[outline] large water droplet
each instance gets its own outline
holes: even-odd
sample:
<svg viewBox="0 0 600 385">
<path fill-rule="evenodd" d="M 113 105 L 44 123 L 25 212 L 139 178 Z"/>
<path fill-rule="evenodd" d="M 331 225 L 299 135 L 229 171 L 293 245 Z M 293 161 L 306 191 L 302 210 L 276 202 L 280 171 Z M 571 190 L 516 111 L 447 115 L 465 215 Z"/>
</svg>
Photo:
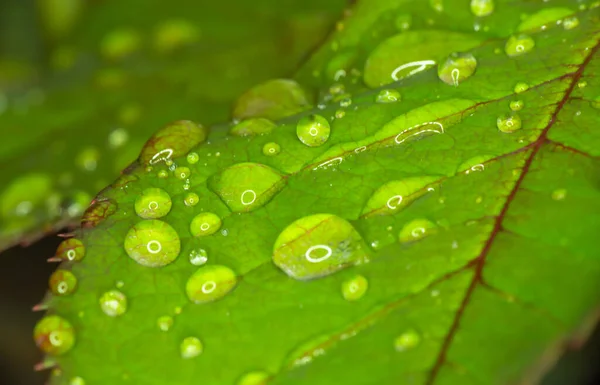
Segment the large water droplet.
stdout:
<svg viewBox="0 0 600 385">
<path fill-rule="evenodd" d="M 546 7 L 524 19 L 519 25 L 517 29 L 519 31 L 524 31 L 537 29 L 552 23 L 553 24 L 568 16 L 573 14 L 573 11 L 567 8 L 550 8 Z"/>
<path fill-rule="evenodd" d="M 321 116 L 312 114 L 302 118 L 298 121 L 296 129 L 297 136 L 301 141 L 301 142 L 310 147 L 316 147 L 325 143 L 328 139 L 330 135 L 330 126 L 328 120 Z"/>
<path fill-rule="evenodd" d="M 206 212 L 196 215 L 192 220 L 190 226 L 190 233 L 194 236 L 198 237 L 211 235 L 218 231 L 222 223 L 220 217 L 213 213 Z"/>
<path fill-rule="evenodd" d="M 271 132 L 277 126 L 271 120 L 263 118 L 252 118 L 243 121 L 237 124 L 230 129 L 230 134 L 237 136 L 253 136 L 267 134 Z"/>
<path fill-rule="evenodd" d="M 236 382 L 236 385 L 266 385 L 270 377 L 270 374 L 264 371 L 253 371 L 245 374 Z"/>
<path fill-rule="evenodd" d="M 136 198 L 134 206 L 136 214 L 142 218 L 149 219 L 161 218 L 169 213 L 172 203 L 170 195 L 165 191 L 159 188 L 147 188 Z"/>
<path fill-rule="evenodd" d="M 102 294 L 99 300 L 99 303 L 102 311 L 107 315 L 112 317 L 116 317 L 124 314 L 127 310 L 127 298 L 121 291 L 117 290 L 111 290 Z"/>
<path fill-rule="evenodd" d="M 381 103 L 393 103 L 401 100 L 401 94 L 396 90 L 384 89 L 386 90 L 381 90 L 378 94 L 376 98 L 376 102 Z"/>
<path fill-rule="evenodd" d="M 274 156 L 280 153 L 281 148 L 280 145 L 274 142 L 269 142 L 264 145 L 262 151 L 264 155 L 269 156 Z"/>
<path fill-rule="evenodd" d="M 414 241 L 422 239 L 431 234 L 436 230 L 437 226 L 432 222 L 426 219 L 415 219 L 404 225 L 399 234 L 399 241 L 405 243 Z"/>
<path fill-rule="evenodd" d="M 471 11 L 475 16 L 482 17 L 490 15 L 494 10 L 494 0 L 471 0 L 470 7 Z"/>
<path fill-rule="evenodd" d="M 275 242 L 273 250 L 273 260 L 276 265 L 292 278 L 303 280 L 321 277 L 350 266 L 367 261 L 366 247 L 360 235 L 349 222 L 337 216 L 330 214 L 317 214 L 302 218 L 292 223 L 283 230 Z"/>
<path fill-rule="evenodd" d="M 180 253 L 180 239 L 177 233 L 168 223 L 158 220 L 144 220 L 134 225 L 128 232 L 125 238 L 124 245 L 127 254 L 134 260 L 140 264 L 145 266 L 154 267 L 164 266 L 174 261 Z"/>
<path fill-rule="evenodd" d="M 518 35 L 514 35 L 508 38 L 505 47 L 505 53 L 510 57 L 514 57 L 530 52 L 534 48 L 535 44 L 534 40 L 530 36 L 523 34 Z"/>
<path fill-rule="evenodd" d="M 281 174 L 268 166 L 256 163 L 239 163 L 224 170 L 219 174 L 209 180 L 209 186 L 223 201 L 233 212 L 247 212 L 260 208 L 282 189 L 286 181 Z"/>
<path fill-rule="evenodd" d="M 234 289 L 237 283 L 237 277 L 234 271 L 228 267 L 221 265 L 208 265 L 199 268 L 188 280 L 186 284 L 186 292 L 189 299 L 196 304 L 200 304 L 214 301 L 220 299 Z"/>
<path fill-rule="evenodd" d="M 159 130 L 147 141 L 142 150 L 140 156 L 140 161 L 144 164 L 153 164 L 170 159 L 186 155 L 190 150 L 206 140 L 208 133 L 207 129 L 200 125 L 190 121 L 182 121 L 174 122 L 165 126 Z"/>
<path fill-rule="evenodd" d="M 368 288 L 368 281 L 364 276 L 360 275 L 355 276 L 346 280 L 342 284 L 342 294 L 344 298 L 349 301 L 355 301 L 363 297 L 366 292 Z"/>
<path fill-rule="evenodd" d="M 157 325 L 160 330 L 166 332 L 170 330 L 174 323 L 174 320 L 172 316 L 165 315 L 167 316 L 160 316 L 157 320 Z"/>
<path fill-rule="evenodd" d="M 511 133 L 521 129 L 522 125 L 521 119 L 516 113 L 511 115 L 504 115 L 497 118 L 497 126 L 500 131 L 507 133 Z"/>
<path fill-rule="evenodd" d="M 296 81 L 285 79 L 274 79 L 258 85 L 254 87 L 239 97 L 234 107 L 233 116 L 236 119 L 241 120 L 249 118 L 260 117 L 275 120 L 295 114 L 309 108 L 310 104 L 308 96 L 301 86 Z"/>
<path fill-rule="evenodd" d="M 69 351 L 73 346 L 75 342 L 75 333 L 71 323 L 59 316 L 55 315 L 49 315 L 41 319 L 36 325 L 34 329 L 34 340 L 37 346 L 44 352 L 53 355 L 60 355 Z"/>
<path fill-rule="evenodd" d="M 363 215 L 374 215 L 372 214 L 383 215 L 392 214 L 404 207 L 415 199 L 427 193 L 426 186 L 439 180 L 440 176 L 422 176 L 418 177 L 411 177 L 395 181 L 391 181 L 378 188 L 369 199 L 363 211 Z"/>
<path fill-rule="evenodd" d="M 76 288 L 77 284 L 77 279 L 74 274 L 70 271 L 61 269 L 58 269 L 50 276 L 49 281 L 49 285 L 50 289 L 55 295 L 62 296 L 68 295 L 74 292 Z"/>
<path fill-rule="evenodd" d="M 394 345 L 395 349 L 399 352 L 403 352 L 414 348 L 420 344 L 421 338 L 419 334 L 414 330 L 410 329 L 403 333 L 394 340 Z"/>
<path fill-rule="evenodd" d="M 203 351 L 203 345 L 201 341 L 196 337 L 187 337 L 181 342 L 180 349 L 180 354 L 183 359 L 190 359 L 199 356 Z"/>
<path fill-rule="evenodd" d="M 473 55 L 469 53 L 453 53 L 443 62 L 438 67 L 438 77 L 444 82 L 450 85 L 456 86 L 473 75 L 477 66 L 477 61 Z"/>
<path fill-rule="evenodd" d="M 63 260 L 74 261 L 78 261 L 82 259 L 85 255 L 85 247 L 82 242 L 78 239 L 74 238 L 70 238 L 65 240 L 60 243 L 55 254 L 56 257 Z"/>
</svg>

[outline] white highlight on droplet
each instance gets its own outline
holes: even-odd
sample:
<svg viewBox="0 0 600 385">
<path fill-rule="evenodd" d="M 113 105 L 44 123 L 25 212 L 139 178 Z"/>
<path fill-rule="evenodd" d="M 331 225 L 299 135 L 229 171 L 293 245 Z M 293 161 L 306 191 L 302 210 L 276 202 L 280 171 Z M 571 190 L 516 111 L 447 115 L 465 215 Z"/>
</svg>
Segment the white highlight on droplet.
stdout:
<svg viewBox="0 0 600 385">
<path fill-rule="evenodd" d="M 213 292 L 216 289 L 217 285 L 214 281 L 207 281 L 202 285 L 201 289 L 204 294 L 209 294 Z"/>
<path fill-rule="evenodd" d="M 315 245 L 313 246 L 312 246 L 306 251 L 305 256 L 308 261 L 312 263 L 318 263 L 326 260 L 331 257 L 332 253 L 332 249 L 328 246 L 324 245 Z M 320 257 L 315 258 L 311 257 L 311 253 L 316 250 L 325 250 L 326 254 Z"/>
<path fill-rule="evenodd" d="M 393 210 L 397 208 L 401 203 L 403 199 L 404 198 L 400 195 L 390 197 L 386 203 L 386 205 L 387 207 Z M 394 205 L 394 201 L 397 201 L 396 205 L 395 203 Z"/>
<path fill-rule="evenodd" d="M 255 191 L 251 190 L 245 190 L 241 195 L 241 203 L 244 205 L 249 205 L 255 202 L 257 195 Z M 245 198 L 248 193 L 251 196 L 249 200 Z"/>
<path fill-rule="evenodd" d="M 155 254 L 159 253 L 162 249 L 162 246 L 160 242 L 155 240 L 154 240 L 147 242 L 147 249 L 149 253 Z"/>
<path fill-rule="evenodd" d="M 418 67 L 409 72 L 406 76 L 411 76 L 428 68 L 428 66 L 432 66 L 436 64 L 436 62 L 432 60 L 425 60 L 421 61 L 417 61 L 404 64 L 398 67 L 392 72 L 391 76 L 393 80 L 397 81 L 400 79 L 397 77 L 399 72 L 407 68 Z"/>
<path fill-rule="evenodd" d="M 412 136 L 422 134 L 426 132 L 430 132 L 438 134 L 444 133 L 444 127 L 441 123 L 437 122 L 426 122 L 401 131 L 395 138 L 395 143 L 400 144 L 402 143 L 407 139 Z M 402 135 L 411 131 L 415 131 L 422 127 L 429 125 L 434 125 L 439 127 L 439 130 L 434 128 L 429 128 L 424 130 L 420 130 L 411 135 L 404 138 L 401 138 Z"/>
<path fill-rule="evenodd" d="M 174 151 L 171 149 L 165 149 L 158 152 L 150 159 L 149 163 L 151 164 L 155 164 L 165 160 L 170 159 L 173 154 Z"/>
</svg>

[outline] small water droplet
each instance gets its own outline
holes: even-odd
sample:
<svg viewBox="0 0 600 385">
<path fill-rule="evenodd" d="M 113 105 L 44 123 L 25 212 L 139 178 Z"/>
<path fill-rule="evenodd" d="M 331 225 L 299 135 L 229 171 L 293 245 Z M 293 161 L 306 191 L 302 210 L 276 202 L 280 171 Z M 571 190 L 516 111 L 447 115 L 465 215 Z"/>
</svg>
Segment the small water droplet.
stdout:
<svg viewBox="0 0 600 385">
<path fill-rule="evenodd" d="M 84 379 L 81 377 L 77 376 L 70 379 L 72 380 L 69 381 L 69 385 L 86 385 L 86 383 Z"/>
<path fill-rule="evenodd" d="M 340 109 L 336 111 L 334 116 L 335 116 L 336 119 L 342 119 L 346 114 L 346 112 L 345 111 Z"/>
<path fill-rule="evenodd" d="M 177 233 L 168 223 L 158 220 L 153 219 L 141 221 L 134 225 L 128 232 L 125 238 L 124 247 L 128 255 L 134 260 L 143 266 L 154 267 L 159 267 L 164 266 L 174 261 L 178 256 L 180 252 L 180 239 Z"/>
<path fill-rule="evenodd" d="M 477 66 L 477 61 L 473 55 L 469 53 L 453 53 L 443 62 L 438 65 L 438 77 L 447 84 L 455 86 L 472 76 L 476 70 Z"/>
<path fill-rule="evenodd" d="M 552 192 L 552 199 L 556 201 L 561 201 L 565 199 L 567 195 L 567 190 L 565 189 L 557 189 Z"/>
<path fill-rule="evenodd" d="M 377 95 L 376 100 L 377 103 L 393 103 L 401 100 L 401 95 L 397 90 L 391 89 L 385 89 L 380 91 Z"/>
<path fill-rule="evenodd" d="M 437 226 L 432 222 L 426 219 L 415 219 L 404 225 L 399 234 L 399 241 L 403 243 L 411 242 L 416 241 L 422 239 L 426 237 L 434 232 Z"/>
<path fill-rule="evenodd" d="M 55 254 L 56 257 L 63 260 L 74 261 L 78 261 L 82 259 L 85 255 L 85 247 L 79 239 L 75 238 L 71 238 L 65 240 L 60 243 Z"/>
<path fill-rule="evenodd" d="M 166 170 L 159 170 L 157 174 L 158 178 L 162 179 L 166 179 L 169 175 L 168 171 Z"/>
<path fill-rule="evenodd" d="M 281 148 L 279 144 L 273 142 L 269 142 L 264 145 L 262 151 L 265 156 L 274 156 L 280 153 Z"/>
<path fill-rule="evenodd" d="M 507 41 L 505 47 L 505 53 L 510 57 L 514 57 L 530 52 L 534 48 L 535 44 L 534 40 L 530 36 L 523 34 L 510 36 Z"/>
<path fill-rule="evenodd" d="M 36 325 L 34 329 L 34 340 L 36 344 L 42 351 L 51 355 L 60 355 L 69 351 L 73 346 L 75 342 L 75 333 L 71 323 L 59 316 L 55 315 L 49 315 L 41 319 Z"/>
<path fill-rule="evenodd" d="M 49 286 L 51 290 L 55 295 L 62 296 L 68 295 L 74 292 L 77 285 L 77 279 L 74 274 L 70 271 L 61 269 L 58 269 L 50 276 L 49 281 Z"/>
<path fill-rule="evenodd" d="M 412 24 L 412 16 L 409 14 L 401 14 L 397 16 L 395 20 L 395 24 L 396 28 L 400 31 L 404 31 L 409 30 Z"/>
<path fill-rule="evenodd" d="M 571 9 L 563 7 L 541 7 L 540 10 L 530 15 L 522 15 L 522 21 L 517 28 L 518 31 L 539 30 L 545 30 L 548 26 L 548 25 L 561 23 L 563 18 L 570 16 L 574 13 Z"/>
<path fill-rule="evenodd" d="M 187 337 L 181 342 L 180 349 L 180 354 L 183 359 L 190 359 L 199 356 L 203 351 L 203 345 L 201 341 L 196 337 Z"/>
<path fill-rule="evenodd" d="M 174 175 L 175 175 L 177 179 L 184 180 L 188 179 L 190 177 L 191 173 L 190 169 L 187 167 L 176 167 L 174 171 Z"/>
<path fill-rule="evenodd" d="M 571 16 L 573 17 L 568 17 L 563 20 L 563 28 L 566 30 L 570 30 L 575 28 L 579 26 L 579 19 L 575 16 Z"/>
<path fill-rule="evenodd" d="M 186 194 L 184 198 L 184 204 L 187 206 L 192 207 L 198 204 L 199 200 L 199 196 L 196 193 L 190 192 Z"/>
<path fill-rule="evenodd" d="M 501 131 L 505 133 L 511 133 L 521 129 L 522 125 L 521 119 L 516 113 L 511 115 L 504 115 L 497 118 L 497 128 Z"/>
<path fill-rule="evenodd" d="M 330 126 L 328 120 L 319 115 L 312 114 L 302 118 L 298 121 L 296 130 L 297 136 L 301 142 L 310 147 L 315 147 L 320 146 L 326 142 L 330 135 Z"/>
<path fill-rule="evenodd" d="M 198 153 L 194 152 L 190 152 L 186 157 L 187 162 L 191 165 L 195 164 L 199 161 L 199 157 Z"/>
<path fill-rule="evenodd" d="M 205 264 L 207 262 L 208 258 L 208 254 L 206 250 L 204 249 L 198 249 L 196 250 L 192 250 L 189 255 L 189 259 L 190 263 L 196 266 L 200 266 Z"/>
<path fill-rule="evenodd" d="M 523 82 L 520 82 L 516 84 L 514 88 L 514 92 L 518 94 L 526 91 L 529 89 L 529 85 L 528 84 Z"/>
<path fill-rule="evenodd" d="M 236 382 L 236 385 L 266 385 L 270 377 L 269 373 L 262 371 L 253 371 L 245 374 Z"/>
<path fill-rule="evenodd" d="M 160 330 L 166 332 L 170 330 L 174 323 L 174 320 L 172 316 L 164 315 L 166 316 L 160 316 L 157 320 L 157 325 L 159 329 Z"/>
<path fill-rule="evenodd" d="M 112 317 L 116 317 L 124 314 L 127 310 L 127 298 L 121 291 L 117 290 L 111 290 L 106 292 L 100 297 L 99 301 L 101 309 L 105 314 Z"/>
<path fill-rule="evenodd" d="M 222 223 L 220 217 L 213 213 L 207 212 L 205 213 L 201 213 L 195 216 L 192 220 L 190 226 L 190 232 L 194 237 L 206 236 L 214 234 L 220 228 Z"/>
<path fill-rule="evenodd" d="M 342 284 L 342 294 L 344 298 L 349 301 L 355 301 L 363 297 L 366 292 L 368 288 L 368 281 L 364 276 L 360 275 L 355 276 L 346 280 Z"/>
<path fill-rule="evenodd" d="M 350 106 L 352 103 L 352 99 L 350 97 L 346 97 L 342 99 L 341 99 L 339 103 L 340 107 L 346 108 Z"/>
<path fill-rule="evenodd" d="M 110 133 L 108 139 L 109 147 L 112 149 L 116 149 L 122 147 L 127 142 L 129 138 L 129 134 L 128 133 L 125 129 L 121 128 L 117 128 Z"/>
<path fill-rule="evenodd" d="M 429 3 L 433 10 L 439 13 L 443 12 L 444 8 L 443 0 L 429 0 Z"/>
<path fill-rule="evenodd" d="M 411 329 L 406 331 L 399 336 L 394 340 L 394 345 L 395 349 L 399 352 L 403 352 L 412 349 L 416 347 L 420 344 L 421 338 L 419 334 L 414 330 Z"/>
<path fill-rule="evenodd" d="M 524 102 L 521 100 L 517 100 L 515 101 L 511 101 L 509 105 L 509 108 L 513 111 L 520 111 L 524 106 Z"/>
<path fill-rule="evenodd" d="M 470 7 L 471 11 L 474 15 L 478 17 L 482 17 L 490 15 L 494 10 L 494 0 L 471 0 Z"/>
<path fill-rule="evenodd" d="M 222 298 L 227 294 L 234 289 L 237 284 L 237 277 L 234 271 L 228 267 L 221 265 L 207 265 L 201 267 L 193 273 L 187 281 L 186 286 L 186 292 L 190 301 L 197 304 L 208 303 Z"/>
<path fill-rule="evenodd" d="M 85 171 L 92 171 L 96 170 L 100 156 L 100 152 L 97 148 L 93 147 L 87 147 L 80 152 L 77 156 L 75 160 L 76 165 L 81 169 Z"/>
<path fill-rule="evenodd" d="M 587 85 L 587 81 L 583 80 L 577 83 L 577 87 L 581 89 L 586 87 Z"/>
<path fill-rule="evenodd" d="M 145 219 L 154 219 L 163 217 L 170 212 L 172 205 L 171 197 L 167 192 L 159 188 L 148 188 L 143 190 L 141 194 L 137 196 L 134 206 L 135 211 L 138 216 Z"/>
<path fill-rule="evenodd" d="M 299 219 L 287 226 L 278 237 L 273 248 L 273 262 L 290 277 L 300 280 L 306 280 L 328 275 L 336 271 L 367 260 L 366 247 L 359 233 L 346 220 L 331 214 L 316 214 Z"/>
</svg>

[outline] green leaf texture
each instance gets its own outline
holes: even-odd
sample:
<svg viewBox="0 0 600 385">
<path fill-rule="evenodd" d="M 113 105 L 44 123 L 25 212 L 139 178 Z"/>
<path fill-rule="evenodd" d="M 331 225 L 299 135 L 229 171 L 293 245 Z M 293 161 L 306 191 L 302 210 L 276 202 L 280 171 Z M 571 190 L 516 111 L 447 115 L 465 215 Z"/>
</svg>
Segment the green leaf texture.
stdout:
<svg viewBox="0 0 600 385">
<path fill-rule="evenodd" d="M 147 142 L 137 164 L 95 198 L 74 238 L 56 253 L 65 260 L 41 308 L 50 309 L 35 331 L 36 342 L 49 353 L 46 366 L 58 365 L 51 378 L 51 384 L 313 384 L 501 384 L 534 383 L 552 363 L 566 340 L 583 337 L 595 322 L 600 296 L 600 259 L 597 236 L 600 225 L 600 82 L 599 3 L 563 1 L 410 1 L 367 0 L 356 2 L 324 45 L 307 62 L 294 81 L 269 82 L 255 88 L 234 107 L 251 118 L 238 126 L 205 128 L 184 120 L 164 127 Z M 315 109 L 305 105 L 301 87 L 318 96 Z"/>
</svg>

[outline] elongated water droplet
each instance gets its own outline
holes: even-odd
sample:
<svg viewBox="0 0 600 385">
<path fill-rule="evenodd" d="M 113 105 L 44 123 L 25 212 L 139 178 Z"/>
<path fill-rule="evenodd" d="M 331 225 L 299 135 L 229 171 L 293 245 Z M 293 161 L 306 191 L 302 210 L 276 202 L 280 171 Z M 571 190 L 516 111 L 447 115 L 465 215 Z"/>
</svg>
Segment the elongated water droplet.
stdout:
<svg viewBox="0 0 600 385">
<path fill-rule="evenodd" d="M 75 238 L 71 238 L 65 240 L 60 243 L 57 249 L 55 256 L 63 260 L 74 261 L 78 261 L 82 259 L 85 255 L 85 247 L 79 239 Z"/>
<path fill-rule="evenodd" d="M 171 209 L 172 203 L 170 195 L 165 191 L 159 188 L 147 188 L 136 198 L 134 206 L 136 214 L 141 218 L 150 219 L 160 218 L 168 214 Z"/>
<path fill-rule="evenodd" d="M 180 239 L 177 233 L 168 223 L 158 220 L 144 220 L 134 225 L 128 232 L 125 238 L 124 247 L 128 255 L 134 260 L 143 266 L 154 267 L 159 267 L 164 266 L 174 261 L 180 253 Z"/>
<path fill-rule="evenodd" d="M 271 121 L 271 120 L 263 118 L 250 118 L 239 123 L 230 129 L 230 134 L 243 137 L 248 136 L 253 136 L 267 134 L 272 131 L 276 128 L 276 124 Z"/>
<path fill-rule="evenodd" d="M 567 8 L 555 7 L 552 8 L 548 7 L 544 7 L 537 12 L 525 18 L 518 26 L 517 30 L 522 32 L 525 31 L 538 29 L 542 27 L 546 26 L 550 24 L 554 24 L 564 18 L 568 16 L 573 14 L 573 11 Z"/>
<path fill-rule="evenodd" d="M 112 317 L 116 317 L 124 314 L 127 310 L 127 298 L 121 291 L 117 290 L 111 290 L 106 292 L 100 297 L 99 301 L 101 309 L 105 314 Z"/>
<path fill-rule="evenodd" d="M 494 10 L 494 0 L 471 0 L 470 7 L 471 11 L 474 15 L 478 17 L 482 17 L 490 15 Z"/>
<path fill-rule="evenodd" d="M 70 271 L 61 269 L 57 269 L 50 277 L 49 280 L 49 286 L 51 290 L 55 295 L 62 296 L 68 295 L 74 292 L 76 288 L 77 284 L 77 279 L 74 274 Z"/>
<path fill-rule="evenodd" d="M 220 299 L 234 289 L 237 284 L 237 277 L 234 271 L 228 267 L 221 265 L 207 265 L 199 268 L 188 280 L 186 284 L 186 292 L 189 300 L 197 304 L 208 303 Z"/>
<path fill-rule="evenodd" d="M 528 35 L 520 34 L 522 35 L 514 35 L 509 38 L 506 43 L 505 48 L 505 53 L 510 57 L 514 57 L 522 55 L 529 52 L 534 48 L 535 44 L 534 40 Z"/>
<path fill-rule="evenodd" d="M 235 104 L 233 115 L 235 119 L 240 120 L 260 117 L 272 120 L 276 120 L 288 116 L 293 115 L 306 109 L 310 108 L 310 102 L 308 96 L 301 86 L 295 80 L 283 79 L 274 79 L 258 85 L 254 87 L 239 97 Z"/>
<path fill-rule="evenodd" d="M 511 115 L 504 115 L 497 118 L 497 126 L 500 131 L 507 133 L 511 133 L 521 129 L 522 125 L 521 118 L 516 114 Z"/>
<path fill-rule="evenodd" d="M 190 359 L 199 356 L 203 351 L 203 345 L 201 341 L 196 337 L 187 337 L 181 342 L 180 349 L 180 354 L 183 359 Z"/>
<path fill-rule="evenodd" d="M 312 114 L 314 115 L 309 115 L 302 118 L 297 122 L 296 133 L 301 142 L 310 147 L 316 147 L 325 143 L 328 139 L 330 135 L 330 126 L 328 120 L 321 116 Z"/>
<path fill-rule="evenodd" d="M 174 320 L 172 316 L 165 315 L 167 316 L 160 316 L 157 320 L 157 325 L 160 330 L 166 332 L 170 330 L 174 323 Z"/>
<path fill-rule="evenodd" d="M 459 84 L 473 75 L 477 66 L 477 61 L 473 55 L 469 53 L 454 53 L 438 66 L 438 77 L 444 82 L 449 85 L 458 86 Z"/>
<path fill-rule="evenodd" d="M 194 237 L 206 236 L 211 235 L 218 231 L 222 223 L 220 217 L 213 213 L 207 212 L 205 213 L 201 213 L 195 216 L 192 220 L 190 226 L 190 232 Z"/>
<path fill-rule="evenodd" d="M 253 371 L 245 374 L 236 382 L 236 385 L 266 385 L 270 377 L 269 373 L 262 371 Z"/>
<path fill-rule="evenodd" d="M 281 174 L 268 166 L 256 163 L 239 163 L 224 170 L 209 180 L 209 188 L 214 191 L 233 212 L 248 212 L 260 208 L 282 189 L 286 181 Z"/>
<path fill-rule="evenodd" d="M 269 142 L 264 145 L 262 151 L 264 155 L 269 156 L 274 156 L 280 153 L 281 148 L 279 144 L 273 142 Z"/>
<path fill-rule="evenodd" d="M 34 329 L 34 340 L 36 344 L 42 351 L 51 355 L 60 355 L 69 351 L 73 346 L 75 342 L 75 333 L 71 323 L 59 316 L 55 315 L 49 315 L 41 319 L 36 325 Z"/>
<path fill-rule="evenodd" d="M 183 120 L 174 122 L 165 126 L 159 130 L 147 141 L 142 150 L 140 156 L 140 161 L 144 164 L 153 164 L 186 155 L 190 150 L 206 140 L 209 131 L 201 125 L 190 121 Z"/>
<path fill-rule="evenodd" d="M 346 220 L 331 214 L 317 214 L 302 218 L 292 223 L 283 230 L 275 242 L 273 250 L 273 262 L 290 277 L 300 280 L 306 280 L 328 275 L 344 268 L 367 260 L 366 247 L 359 233 Z"/>
<path fill-rule="evenodd" d="M 368 288 L 368 281 L 364 276 L 360 275 L 355 276 L 346 280 L 342 284 L 342 294 L 344 298 L 349 301 L 355 301 L 363 297 L 366 292 Z"/>
<path fill-rule="evenodd" d="M 426 219 L 415 219 L 404 225 L 399 234 L 399 241 L 405 243 L 414 241 L 422 239 L 431 234 L 435 231 L 437 226 L 432 222 Z"/>
<path fill-rule="evenodd" d="M 403 333 L 394 340 L 394 345 L 395 349 L 399 352 L 403 352 L 412 349 L 416 347 L 420 344 L 421 338 L 419 334 L 414 330 L 410 329 Z"/>
<path fill-rule="evenodd" d="M 389 89 L 384 89 L 386 90 L 381 90 L 378 94 L 376 98 L 376 102 L 381 103 L 393 103 L 401 100 L 401 95 L 397 90 Z"/>
<path fill-rule="evenodd" d="M 189 255 L 189 259 L 190 263 L 196 266 L 200 266 L 203 265 L 207 262 L 208 258 L 208 254 L 206 250 L 204 249 L 196 249 L 191 251 Z"/>
<path fill-rule="evenodd" d="M 439 180 L 440 176 L 422 176 L 418 177 L 411 177 L 395 181 L 391 181 L 378 188 L 369 199 L 362 213 L 364 215 L 387 215 L 392 214 L 404 207 L 417 198 L 427 193 L 426 186 Z"/>
</svg>

